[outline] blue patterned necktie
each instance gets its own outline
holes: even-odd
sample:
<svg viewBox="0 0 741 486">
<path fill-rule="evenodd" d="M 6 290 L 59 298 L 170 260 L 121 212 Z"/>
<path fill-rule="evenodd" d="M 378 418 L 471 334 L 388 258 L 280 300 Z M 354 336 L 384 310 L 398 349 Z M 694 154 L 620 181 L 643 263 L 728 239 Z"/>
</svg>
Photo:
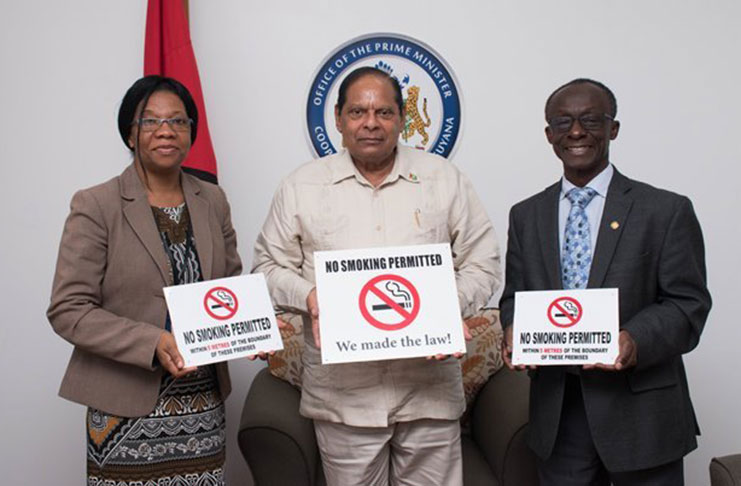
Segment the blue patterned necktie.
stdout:
<svg viewBox="0 0 741 486">
<path fill-rule="evenodd" d="M 589 223 L 586 213 L 585 208 L 597 193 L 594 189 L 588 187 L 582 188 L 572 188 L 566 195 L 571 203 L 571 207 L 565 227 L 562 256 L 562 283 L 564 289 L 580 289 L 586 287 L 590 270 L 592 257 Z"/>
</svg>

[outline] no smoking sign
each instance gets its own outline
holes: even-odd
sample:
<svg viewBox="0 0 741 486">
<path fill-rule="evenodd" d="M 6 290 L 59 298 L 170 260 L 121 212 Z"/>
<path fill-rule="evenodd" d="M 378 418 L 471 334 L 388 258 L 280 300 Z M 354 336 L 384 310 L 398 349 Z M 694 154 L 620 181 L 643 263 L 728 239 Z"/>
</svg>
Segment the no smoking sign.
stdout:
<svg viewBox="0 0 741 486">
<path fill-rule="evenodd" d="M 558 327 L 565 328 L 570 327 L 576 324 L 582 319 L 583 309 L 580 303 L 576 299 L 569 297 L 562 297 L 555 300 L 549 305 L 547 313 L 548 314 L 548 318 L 552 324 Z"/>
<path fill-rule="evenodd" d="M 516 365 L 534 365 L 538 366 L 553 365 L 581 365 L 601 363 L 613 363 L 618 353 L 619 311 L 619 289 L 607 288 L 605 289 L 579 289 L 544 291 L 524 291 L 516 292 L 513 324 L 513 349 L 512 362 Z"/>
<path fill-rule="evenodd" d="M 320 318 L 321 359 L 323 364 L 330 364 L 418 357 L 466 352 L 461 323 L 461 315 L 450 246 L 446 244 L 422 245 L 313 252 L 316 271 L 316 287 Z"/>
<path fill-rule="evenodd" d="M 368 323 L 377 328 L 388 331 L 403 329 L 412 323 L 420 311 L 420 299 L 416 288 L 407 280 L 400 276 L 391 274 L 376 276 L 362 287 L 359 297 L 359 305 L 361 313 Z"/>
<path fill-rule="evenodd" d="M 209 290 L 204 297 L 204 306 L 206 313 L 214 319 L 223 320 L 231 319 L 236 313 L 238 309 L 238 301 L 234 292 L 225 287 L 216 287 Z"/>
<path fill-rule="evenodd" d="M 263 274 L 258 273 L 166 287 L 163 290 L 171 318 L 172 330 L 178 348 L 187 366 L 199 366 L 254 355 L 262 351 L 282 350 L 282 340 L 276 324 L 275 315 Z"/>
</svg>

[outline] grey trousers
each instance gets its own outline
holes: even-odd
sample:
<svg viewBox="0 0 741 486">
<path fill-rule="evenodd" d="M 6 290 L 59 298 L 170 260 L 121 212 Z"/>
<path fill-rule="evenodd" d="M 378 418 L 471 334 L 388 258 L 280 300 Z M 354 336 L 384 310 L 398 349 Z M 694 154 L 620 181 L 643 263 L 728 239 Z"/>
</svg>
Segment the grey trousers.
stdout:
<svg viewBox="0 0 741 486">
<path fill-rule="evenodd" d="M 575 375 L 567 375 L 563 409 L 556 443 L 552 456 L 545 460 L 538 460 L 539 486 L 684 486 L 683 459 L 649 469 L 616 473 L 608 471 L 603 464 L 594 445 L 586 415 L 579 377 Z"/>
<path fill-rule="evenodd" d="M 462 463 L 459 421 L 425 419 L 398 423 L 385 427 L 357 427 L 324 421 L 314 420 L 315 430 L 328 486 L 462 486 Z"/>
</svg>

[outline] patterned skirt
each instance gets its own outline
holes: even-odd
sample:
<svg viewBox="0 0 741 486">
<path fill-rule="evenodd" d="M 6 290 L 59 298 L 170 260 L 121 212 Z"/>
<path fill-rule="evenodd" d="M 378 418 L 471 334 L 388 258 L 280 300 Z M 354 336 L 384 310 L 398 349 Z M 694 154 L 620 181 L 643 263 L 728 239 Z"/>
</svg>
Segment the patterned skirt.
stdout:
<svg viewBox="0 0 741 486">
<path fill-rule="evenodd" d="M 146 417 L 127 418 L 110 415 L 88 407 L 87 420 L 87 486 L 224 486 L 225 436 L 225 411 L 213 367 L 206 366 L 175 381 L 169 374 L 164 378 L 155 410 Z"/>
</svg>

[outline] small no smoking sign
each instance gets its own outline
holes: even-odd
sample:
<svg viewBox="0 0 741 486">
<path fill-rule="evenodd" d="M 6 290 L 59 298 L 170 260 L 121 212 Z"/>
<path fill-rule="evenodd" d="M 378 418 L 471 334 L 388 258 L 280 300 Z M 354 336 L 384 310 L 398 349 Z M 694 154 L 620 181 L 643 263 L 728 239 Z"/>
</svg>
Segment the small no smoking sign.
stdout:
<svg viewBox="0 0 741 486">
<path fill-rule="evenodd" d="M 187 366 L 198 366 L 252 355 L 261 351 L 282 350 L 282 342 L 263 274 L 252 274 L 168 287 L 164 291 L 172 323 L 172 332 Z"/>
<path fill-rule="evenodd" d="M 314 253 L 320 328 L 322 363 L 336 363 L 406 358 L 465 352 L 465 343 L 449 244 L 412 246 L 319 252 Z"/>
<path fill-rule="evenodd" d="M 618 348 L 618 289 L 580 289 L 576 290 L 536 291 L 517 292 L 515 296 L 515 311 L 513 327 L 513 363 L 517 365 L 577 365 L 603 363 L 612 364 L 617 356 Z"/>
</svg>

